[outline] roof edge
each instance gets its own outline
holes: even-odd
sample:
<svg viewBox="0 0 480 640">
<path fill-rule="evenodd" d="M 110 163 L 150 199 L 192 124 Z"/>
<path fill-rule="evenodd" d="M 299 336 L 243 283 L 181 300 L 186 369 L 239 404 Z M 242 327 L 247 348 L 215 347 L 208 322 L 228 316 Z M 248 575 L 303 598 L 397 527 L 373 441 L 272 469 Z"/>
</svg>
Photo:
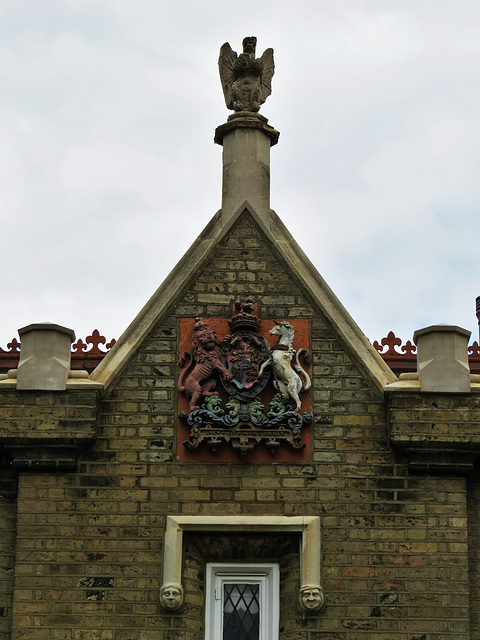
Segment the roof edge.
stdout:
<svg viewBox="0 0 480 640">
<path fill-rule="evenodd" d="M 105 390 L 113 383 L 129 359 L 153 327 L 166 312 L 171 305 L 173 300 L 179 297 L 190 280 L 193 274 L 199 271 L 207 260 L 212 250 L 221 240 L 245 209 L 253 210 L 246 202 L 227 222 L 222 224 L 221 209 L 217 212 L 190 247 L 171 271 L 103 359 L 90 375 L 90 379 L 103 383 Z"/>
<path fill-rule="evenodd" d="M 397 381 L 397 377 L 376 350 L 301 248 L 288 230 L 275 211 L 271 210 L 268 229 L 255 211 L 251 213 L 264 231 L 273 238 L 278 249 L 300 282 L 302 282 L 314 300 L 318 302 L 327 319 L 338 329 L 341 341 L 348 351 L 353 352 L 357 363 L 383 396 L 384 386 Z"/>
</svg>

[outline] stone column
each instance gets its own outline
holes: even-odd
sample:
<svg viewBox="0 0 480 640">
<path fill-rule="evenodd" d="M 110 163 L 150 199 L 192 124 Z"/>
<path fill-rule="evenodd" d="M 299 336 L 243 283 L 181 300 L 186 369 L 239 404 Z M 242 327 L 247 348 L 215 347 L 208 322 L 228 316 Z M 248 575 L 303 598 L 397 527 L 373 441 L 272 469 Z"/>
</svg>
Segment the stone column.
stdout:
<svg viewBox="0 0 480 640">
<path fill-rule="evenodd" d="M 417 346 L 417 366 L 421 391 L 438 392 L 470 392 L 470 375 L 467 346 L 471 334 L 468 330 L 455 326 L 439 324 L 418 330 L 414 334 L 414 341 Z"/>
<path fill-rule="evenodd" d="M 48 323 L 39 323 L 29 325 L 18 330 L 21 340 L 20 359 L 17 374 L 17 390 L 65 390 L 70 369 L 71 357 L 71 344 L 75 339 L 74 331 L 56 324 Z"/>
<path fill-rule="evenodd" d="M 239 208 L 246 200 L 253 207 L 258 214 L 267 216 L 270 211 L 270 147 L 278 142 L 279 133 L 267 124 L 268 120 L 261 115 L 251 112 L 239 112 L 230 116 L 225 124 L 216 128 L 214 141 L 223 146 L 222 220 L 224 224 Z"/>
</svg>

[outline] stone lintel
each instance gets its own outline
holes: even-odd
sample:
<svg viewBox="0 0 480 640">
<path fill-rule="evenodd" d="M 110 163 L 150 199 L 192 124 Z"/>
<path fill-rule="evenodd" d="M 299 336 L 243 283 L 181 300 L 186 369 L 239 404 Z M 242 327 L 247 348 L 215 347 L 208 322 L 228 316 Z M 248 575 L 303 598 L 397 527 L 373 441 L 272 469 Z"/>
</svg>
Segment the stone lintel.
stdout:
<svg viewBox="0 0 480 640">
<path fill-rule="evenodd" d="M 321 551 L 320 538 L 320 518 L 316 516 L 168 516 L 167 521 L 164 545 L 164 568 L 163 581 L 164 585 L 172 584 L 182 585 L 183 531 L 230 532 L 240 533 L 247 532 L 301 532 L 301 546 L 300 587 L 308 585 L 318 587 L 321 591 L 320 576 Z"/>
</svg>

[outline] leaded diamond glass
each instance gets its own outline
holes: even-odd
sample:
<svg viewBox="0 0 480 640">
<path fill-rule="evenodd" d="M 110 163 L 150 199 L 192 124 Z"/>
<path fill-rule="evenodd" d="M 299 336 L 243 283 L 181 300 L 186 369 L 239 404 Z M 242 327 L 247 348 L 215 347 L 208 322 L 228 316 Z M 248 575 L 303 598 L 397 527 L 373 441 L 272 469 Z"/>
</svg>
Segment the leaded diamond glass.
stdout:
<svg viewBox="0 0 480 640">
<path fill-rule="evenodd" d="M 224 588 L 223 636 L 223 640 L 259 640 L 259 625 L 260 621 L 259 608 L 259 584 L 237 583 L 225 583 Z"/>
</svg>

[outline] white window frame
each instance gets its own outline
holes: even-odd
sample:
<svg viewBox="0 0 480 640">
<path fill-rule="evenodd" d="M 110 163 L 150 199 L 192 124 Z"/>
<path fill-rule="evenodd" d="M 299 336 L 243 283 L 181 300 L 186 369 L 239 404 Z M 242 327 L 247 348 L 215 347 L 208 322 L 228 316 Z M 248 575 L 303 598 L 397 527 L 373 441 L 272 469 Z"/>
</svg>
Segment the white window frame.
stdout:
<svg viewBox="0 0 480 640">
<path fill-rule="evenodd" d="M 259 593 L 260 617 L 259 640 L 278 640 L 279 628 L 279 566 L 275 563 L 252 563 L 248 564 L 232 563 L 216 563 L 207 563 L 206 580 L 205 625 L 205 637 L 211 640 L 223 640 L 223 585 L 232 582 L 242 583 L 259 584 L 260 588 Z"/>
</svg>

